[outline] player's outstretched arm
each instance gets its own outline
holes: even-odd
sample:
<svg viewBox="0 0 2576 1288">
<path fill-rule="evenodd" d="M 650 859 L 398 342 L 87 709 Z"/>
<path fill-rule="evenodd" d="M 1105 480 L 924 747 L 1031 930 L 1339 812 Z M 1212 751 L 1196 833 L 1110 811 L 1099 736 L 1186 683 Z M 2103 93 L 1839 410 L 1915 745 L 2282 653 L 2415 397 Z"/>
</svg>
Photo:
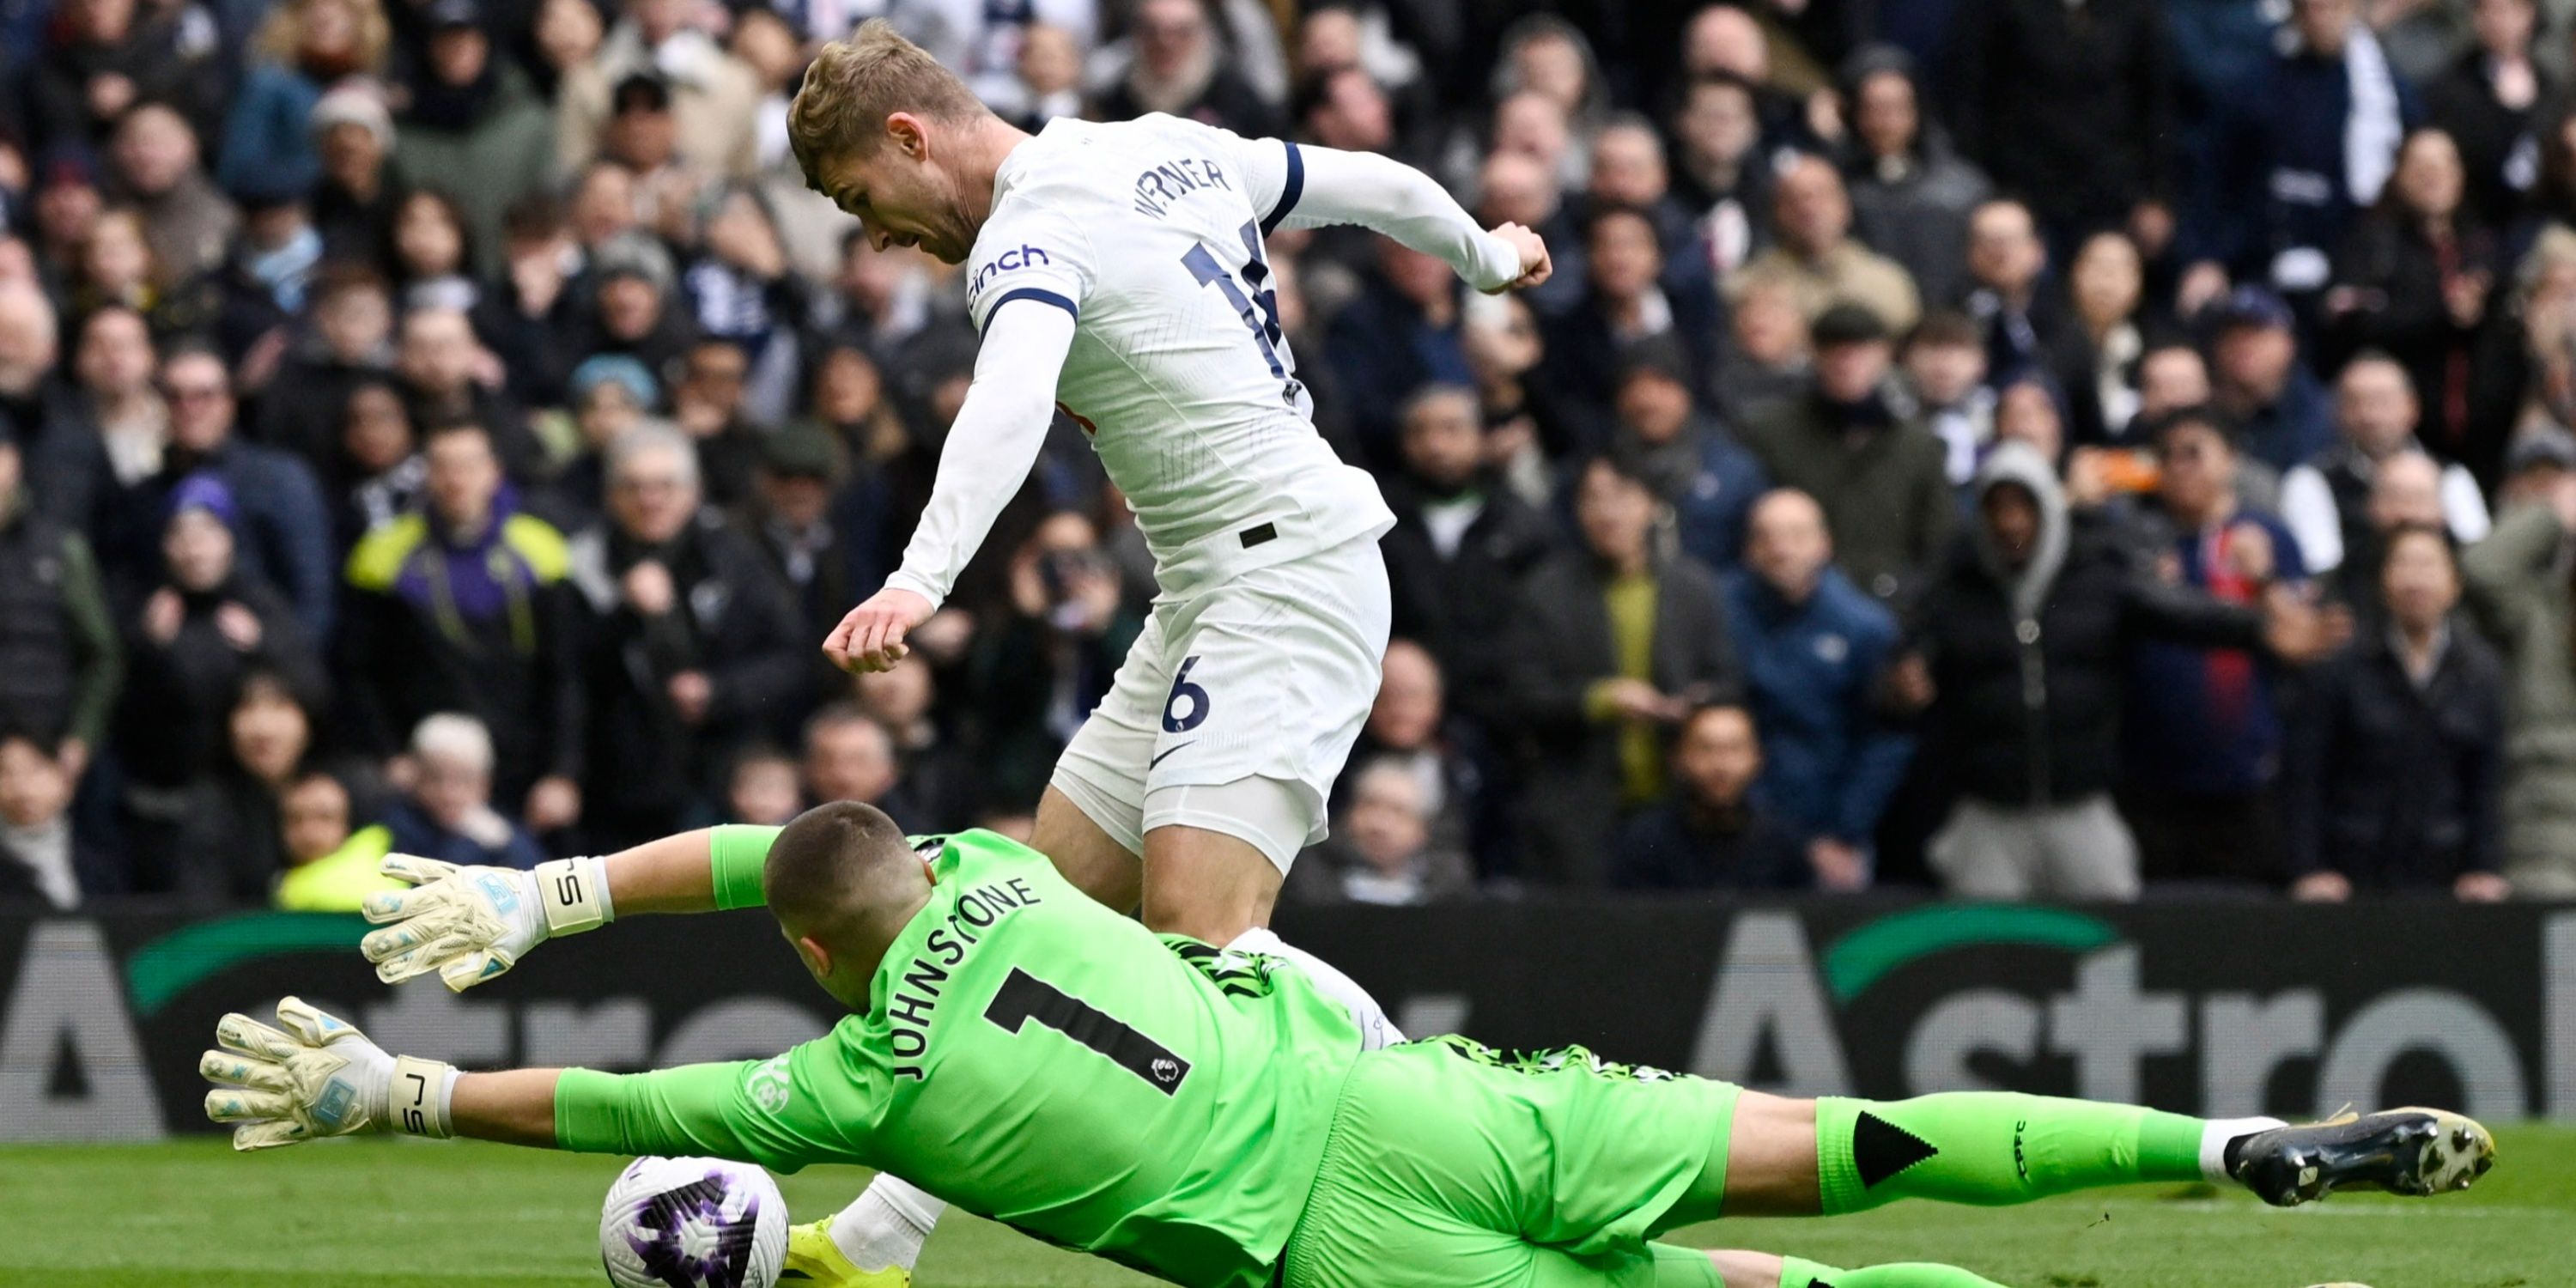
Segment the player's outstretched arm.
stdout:
<svg viewBox="0 0 2576 1288">
<path fill-rule="evenodd" d="M 1472 286 L 1489 293 L 1535 286 L 1547 280 L 1553 269 L 1544 242 L 1535 232 L 1514 223 L 1483 230 L 1444 188 L 1421 171 L 1378 154 L 1295 145 L 1295 180 L 1283 180 L 1281 203 L 1272 218 L 1294 226 L 1359 225 L 1384 233 L 1410 248 L 1445 260 Z"/>
<path fill-rule="evenodd" d="M 725 845 L 727 829 L 697 829 L 634 847 L 612 855 L 558 860 L 527 870 L 481 866 L 464 867 L 404 854 L 388 855 L 381 870 L 411 886 L 369 896 L 362 904 L 363 915 L 381 926 L 361 939 L 361 950 L 387 984 L 434 972 L 457 992 L 504 973 L 541 941 L 597 928 L 619 913 L 698 912 L 758 904 L 758 858 L 766 849 L 765 834 L 752 846 Z M 726 871 L 724 849 L 750 849 L 749 898 L 740 893 L 746 875 L 739 861 Z"/>
<path fill-rule="evenodd" d="M 1052 291 L 1006 292 L 987 317 L 971 385 L 944 444 L 931 495 L 898 568 L 880 591 L 853 609 L 829 635 L 822 648 L 835 665 L 850 671 L 885 671 L 907 656 L 906 635 L 934 613 L 1034 466 L 1054 415 L 1054 390 L 1074 336 L 1076 303 Z"/>
</svg>

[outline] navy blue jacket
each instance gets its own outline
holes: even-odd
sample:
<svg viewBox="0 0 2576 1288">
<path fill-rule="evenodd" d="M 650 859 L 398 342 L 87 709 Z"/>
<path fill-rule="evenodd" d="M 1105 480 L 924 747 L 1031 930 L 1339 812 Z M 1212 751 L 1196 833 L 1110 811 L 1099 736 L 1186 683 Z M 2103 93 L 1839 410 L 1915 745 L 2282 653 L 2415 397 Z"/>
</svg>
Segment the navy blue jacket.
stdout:
<svg viewBox="0 0 2576 1288">
<path fill-rule="evenodd" d="M 1873 702 L 1876 685 L 1900 634 L 1892 614 L 1830 566 L 1806 603 L 1793 605 L 1767 584 L 1743 571 L 1725 579 L 1727 615 L 1744 673 L 1746 694 L 1762 740 L 1765 767 L 1757 786 L 1765 805 L 1793 829 L 1865 844 L 1912 757 L 1912 739 L 1882 722 Z"/>
</svg>

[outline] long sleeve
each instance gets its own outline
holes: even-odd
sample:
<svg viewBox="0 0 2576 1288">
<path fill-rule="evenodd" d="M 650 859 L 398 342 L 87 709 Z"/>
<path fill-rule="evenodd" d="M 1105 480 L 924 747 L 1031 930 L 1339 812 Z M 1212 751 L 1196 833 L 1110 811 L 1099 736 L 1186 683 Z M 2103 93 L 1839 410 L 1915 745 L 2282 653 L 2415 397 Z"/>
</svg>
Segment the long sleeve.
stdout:
<svg viewBox="0 0 2576 1288">
<path fill-rule="evenodd" d="M 1035 463 L 1051 423 L 1056 382 L 1073 342 L 1078 302 L 1031 293 L 1014 299 L 1006 295 L 992 306 L 970 388 L 943 447 L 931 497 L 905 551 L 901 567 L 886 582 L 922 595 L 935 606 L 941 603 Z"/>
<path fill-rule="evenodd" d="M 1881 714 L 1877 699 L 1878 679 L 1889 663 L 1895 635 L 1892 621 L 1883 635 L 1863 638 L 1852 659 L 1856 674 L 1867 677 L 1867 682 L 1855 686 L 1844 715 L 1853 731 L 1850 755 L 1834 808 L 1838 838 L 1855 843 L 1868 842 L 1913 757 L 1914 740 L 1907 732 L 1890 724 Z"/>
<path fill-rule="evenodd" d="M 713 827 L 710 838 L 710 857 L 713 893 L 718 910 L 761 906 L 766 902 L 763 875 L 767 853 L 781 827 L 731 824 Z"/>
<path fill-rule="evenodd" d="M 63 609 L 71 627 L 77 659 L 67 733 L 95 749 L 104 747 L 123 681 L 124 657 L 118 630 L 110 612 L 97 565 L 87 542 L 74 533 L 63 538 Z"/>
<path fill-rule="evenodd" d="M 1376 230 L 1415 250 L 1443 259 L 1477 290 L 1497 290 L 1521 275 L 1518 254 L 1509 244 L 1485 231 L 1445 189 L 1424 173 L 1381 155 L 1261 140 L 1247 142 L 1245 150 L 1256 156 L 1274 146 L 1284 149 L 1286 171 L 1279 198 L 1263 221 L 1265 231 L 1283 224 L 1294 227 L 1357 225 Z"/>
<path fill-rule="evenodd" d="M 816 1043 L 769 1061 L 687 1065 L 639 1074 L 617 1075 L 582 1069 L 565 1069 L 556 1087 L 555 1130 L 558 1147 L 569 1151 L 631 1155 L 705 1155 L 753 1163 L 778 1171 L 793 1172 L 813 1163 L 863 1163 L 815 1106 L 801 1113 L 793 1095 L 768 1095 L 775 1109 L 763 1107 L 760 1091 L 791 1086 L 807 1072 L 784 1066 L 807 1063 L 797 1057 Z"/>
</svg>

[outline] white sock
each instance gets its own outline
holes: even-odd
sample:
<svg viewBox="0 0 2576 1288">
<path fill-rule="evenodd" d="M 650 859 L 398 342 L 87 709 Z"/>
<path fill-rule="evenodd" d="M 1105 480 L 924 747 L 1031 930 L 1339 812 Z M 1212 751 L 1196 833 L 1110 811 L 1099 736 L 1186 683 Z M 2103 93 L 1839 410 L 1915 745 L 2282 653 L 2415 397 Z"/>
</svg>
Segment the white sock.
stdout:
<svg viewBox="0 0 2576 1288">
<path fill-rule="evenodd" d="M 858 1269 L 873 1271 L 898 1265 L 908 1271 L 916 1265 L 927 1237 L 948 1205 L 890 1174 L 879 1174 L 858 1197 L 832 1219 L 827 1231 L 835 1245 Z"/>
<path fill-rule="evenodd" d="M 2205 1179 L 2213 1183 L 2228 1183 L 2231 1179 L 2226 1171 L 2224 1159 L 2226 1146 L 2239 1137 L 2286 1126 L 2282 1120 L 2270 1116 L 2205 1120 L 2200 1150 L 2200 1165 Z"/>
<path fill-rule="evenodd" d="M 1346 1006 L 1361 1029 L 1363 1052 L 1406 1041 L 1403 1035 L 1376 1000 L 1340 970 L 1307 951 L 1288 944 L 1267 927 L 1248 930 L 1224 947 L 1230 952 L 1246 952 L 1285 957 L 1302 969 L 1324 994 Z"/>
</svg>

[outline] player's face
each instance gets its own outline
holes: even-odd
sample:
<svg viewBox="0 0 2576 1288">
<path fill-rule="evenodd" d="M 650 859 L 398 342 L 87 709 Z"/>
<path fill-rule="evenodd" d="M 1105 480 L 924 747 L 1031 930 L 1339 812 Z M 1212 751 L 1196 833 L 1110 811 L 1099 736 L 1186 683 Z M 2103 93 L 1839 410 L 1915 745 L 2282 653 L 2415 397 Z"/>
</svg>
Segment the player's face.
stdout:
<svg viewBox="0 0 2576 1288">
<path fill-rule="evenodd" d="M 915 246 L 948 264 L 962 263 L 971 249 L 975 232 L 964 215 L 955 182 L 931 159 L 931 141 L 910 115 L 898 113 L 890 122 L 888 137 L 872 149 L 828 155 L 816 165 L 815 184 L 844 212 L 862 221 L 872 245 L 881 250 L 894 246 Z"/>
</svg>

